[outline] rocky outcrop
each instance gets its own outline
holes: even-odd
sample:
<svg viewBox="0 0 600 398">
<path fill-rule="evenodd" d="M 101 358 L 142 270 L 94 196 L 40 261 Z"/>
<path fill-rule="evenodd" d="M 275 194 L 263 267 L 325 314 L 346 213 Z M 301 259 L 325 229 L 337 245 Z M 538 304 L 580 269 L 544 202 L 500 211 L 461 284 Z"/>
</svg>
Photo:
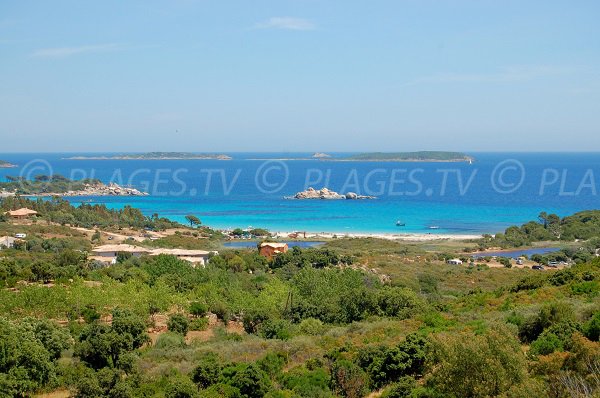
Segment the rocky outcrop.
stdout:
<svg viewBox="0 0 600 398">
<path fill-rule="evenodd" d="M 148 194 L 137 189 L 129 187 L 124 187 L 119 185 L 115 183 L 111 183 L 107 185 L 103 184 L 86 184 L 84 190 L 74 191 L 69 191 L 63 194 L 60 194 L 60 196 L 147 196 Z"/>
<path fill-rule="evenodd" d="M 13 164 L 12 164 L 8 162 L 1 160 L 0 161 L 0 168 L 15 168 L 18 166 Z"/>
<path fill-rule="evenodd" d="M 331 158 L 331 155 L 330 155 L 326 153 L 317 152 L 312 155 L 312 158 L 320 159 Z"/>
<path fill-rule="evenodd" d="M 345 194 L 341 194 L 334 191 L 332 191 L 327 188 L 323 188 L 319 190 L 314 189 L 313 187 L 309 187 L 307 190 L 299 192 L 294 195 L 290 197 L 286 197 L 286 199 L 303 199 L 301 200 L 310 199 L 339 200 L 375 199 L 377 198 L 373 196 L 359 195 L 353 192 L 349 192 Z"/>
</svg>

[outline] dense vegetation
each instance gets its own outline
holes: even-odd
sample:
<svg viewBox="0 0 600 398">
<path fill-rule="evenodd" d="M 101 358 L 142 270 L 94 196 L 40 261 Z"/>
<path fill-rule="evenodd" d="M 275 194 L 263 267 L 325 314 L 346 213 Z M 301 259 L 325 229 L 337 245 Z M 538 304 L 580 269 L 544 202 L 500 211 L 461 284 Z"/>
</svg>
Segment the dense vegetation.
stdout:
<svg viewBox="0 0 600 398">
<path fill-rule="evenodd" d="M 539 261 L 545 263 L 549 261 L 568 261 L 583 262 L 591 260 L 598 254 L 600 247 L 600 210 L 581 211 L 573 215 L 562 218 L 554 214 L 540 213 L 537 221 L 531 221 L 521 226 L 512 226 L 506 229 L 503 233 L 499 233 L 494 236 L 488 235 L 477 241 L 479 249 L 484 249 L 492 247 L 511 248 L 529 246 L 536 242 L 577 243 L 554 253 L 544 256 L 537 256 Z"/>
<path fill-rule="evenodd" d="M 101 181 L 94 179 L 72 180 L 58 174 L 51 175 L 53 176 L 41 175 L 35 176 L 32 180 L 28 180 L 21 177 L 7 176 L 7 182 L 0 182 L 0 190 L 15 192 L 22 195 L 31 195 L 49 193 L 64 193 L 70 191 L 79 191 L 84 189 L 88 185 L 96 185 L 101 184 Z"/>
<path fill-rule="evenodd" d="M 322 248 L 294 249 L 269 261 L 253 250 L 231 250 L 212 257 L 207 268 L 196 268 L 172 256 L 142 257 L 118 256 L 118 263 L 107 268 L 85 258 L 90 242 L 76 233 L 67 236 L 68 227 L 51 224 L 64 237 L 43 238 L 36 228 L 17 248 L 0 250 L 0 397 L 25 397 L 35 392 L 68 390 L 75 397 L 364 397 L 495 397 L 595 397 L 600 393 L 600 259 L 556 271 L 450 266 L 412 246 L 369 239 L 338 240 Z M 43 216 L 60 205 L 39 201 Z M 203 239 L 173 235 L 171 243 Z M 63 211 L 75 214 L 78 210 L 63 204 Z M 0 229 L 10 227 L 0 221 Z"/>
<path fill-rule="evenodd" d="M 347 160 L 376 161 L 467 161 L 473 159 L 464 153 L 456 152 L 434 151 L 421 151 L 417 152 L 392 152 L 388 153 L 386 152 L 364 153 L 348 156 L 342 159 Z"/>
<path fill-rule="evenodd" d="M 122 209 L 109 209 L 104 205 L 84 203 L 77 207 L 72 206 L 67 200 L 59 198 L 31 200 L 17 196 L 4 198 L 0 203 L 0 213 L 24 207 L 37 211 L 40 220 L 59 224 L 90 228 L 95 227 L 123 227 L 144 228 L 160 230 L 167 228 L 180 226 L 180 224 L 158 216 L 157 213 L 148 218 L 138 209 L 126 206 Z"/>
</svg>

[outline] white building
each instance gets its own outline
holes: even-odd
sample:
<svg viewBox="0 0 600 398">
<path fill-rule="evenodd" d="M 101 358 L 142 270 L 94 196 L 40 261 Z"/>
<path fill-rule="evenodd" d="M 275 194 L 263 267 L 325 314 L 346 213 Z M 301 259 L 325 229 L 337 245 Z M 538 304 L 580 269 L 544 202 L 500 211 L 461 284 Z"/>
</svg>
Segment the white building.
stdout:
<svg viewBox="0 0 600 398">
<path fill-rule="evenodd" d="M 2 250 L 4 248 L 13 248 L 16 240 L 15 238 L 8 236 L 3 236 L 1 237 L 0 238 L 0 250 Z"/>
<path fill-rule="evenodd" d="M 199 264 L 203 266 L 206 264 L 211 253 L 218 254 L 218 252 L 212 252 L 201 250 L 173 249 L 150 249 L 133 245 L 121 244 L 116 244 L 112 245 L 105 245 L 97 247 L 92 250 L 93 255 L 91 259 L 102 262 L 114 264 L 119 253 L 131 253 L 132 256 L 136 257 L 140 257 L 144 255 L 156 256 L 161 254 L 174 256 L 179 259 L 187 261 L 195 265 Z"/>
</svg>

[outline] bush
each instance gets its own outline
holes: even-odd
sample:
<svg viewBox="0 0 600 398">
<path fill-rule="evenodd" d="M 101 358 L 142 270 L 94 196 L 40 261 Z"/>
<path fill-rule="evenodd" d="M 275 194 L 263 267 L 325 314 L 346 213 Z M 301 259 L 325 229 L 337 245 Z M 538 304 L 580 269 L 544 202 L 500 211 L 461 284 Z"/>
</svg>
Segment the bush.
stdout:
<svg viewBox="0 0 600 398">
<path fill-rule="evenodd" d="M 300 332 L 304 334 L 313 336 L 317 336 L 323 333 L 325 328 L 323 322 L 320 320 L 312 318 L 308 318 L 303 320 L 300 322 L 299 327 Z"/>
<path fill-rule="evenodd" d="M 192 379 L 200 389 L 205 389 L 217 383 L 220 377 L 222 367 L 219 359 L 217 355 L 213 353 L 208 353 L 202 357 L 197 365 L 192 372 Z"/>
<path fill-rule="evenodd" d="M 173 377 L 169 377 L 169 382 L 165 390 L 165 398 L 193 398 L 198 397 L 198 393 L 196 387 L 192 381 L 186 377 L 182 376 L 177 376 Z"/>
<path fill-rule="evenodd" d="M 564 347 L 563 343 L 559 337 L 552 333 L 543 333 L 531 344 L 530 353 L 534 355 L 547 355 L 552 353 L 556 351 L 563 351 Z"/>
<path fill-rule="evenodd" d="M 189 330 L 196 331 L 202 331 L 208 329 L 209 323 L 208 319 L 203 317 L 204 318 L 196 318 L 192 320 L 189 324 Z"/>
<path fill-rule="evenodd" d="M 238 364 L 223 369 L 223 380 L 228 384 L 238 389 L 241 395 L 248 398 L 261 398 L 271 389 L 271 381 L 267 374 L 255 364 Z"/>
<path fill-rule="evenodd" d="M 172 332 L 168 332 L 166 333 L 162 333 L 158 338 L 154 346 L 158 349 L 171 349 L 184 348 L 186 345 L 184 338 L 181 334 L 176 333 Z"/>
<path fill-rule="evenodd" d="M 519 384 L 526 376 L 526 361 L 519 342 L 506 330 L 500 327 L 496 327 L 483 335 L 476 335 L 464 333 L 456 333 L 449 335 L 440 335 L 436 337 L 433 352 L 433 361 L 434 365 L 431 382 L 446 396 L 480 398 L 498 396 L 507 391 L 514 385 Z"/>
<path fill-rule="evenodd" d="M 268 320 L 262 323 L 261 323 L 258 329 L 259 332 L 262 337 L 268 339 L 273 339 L 288 340 L 291 336 L 290 329 L 290 325 L 288 321 L 282 320 Z"/>
<path fill-rule="evenodd" d="M 385 390 L 381 396 L 381 398 L 406 398 L 410 397 L 411 393 L 417 386 L 416 381 L 413 377 L 405 376 L 400 379 Z"/>
<path fill-rule="evenodd" d="M 184 336 L 187 334 L 189 327 L 189 322 L 187 318 L 181 314 L 174 314 L 169 317 L 167 324 L 168 330 L 172 332 L 180 334 Z"/>
<path fill-rule="evenodd" d="M 600 312 L 596 312 L 592 318 L 584 325 L 583 330 L 584 334 L 589 340 L 598 342 L 600 338 Z"/>
<path fill-rule="evenodd" d="M 190 308 L 190 314 L 197 317 L 202 317 L 206 315 L 208 311 L 208 306 L 205 304 L 201 302 L 196 301 L 191 303 Z"/>
<path fill-rule="evenodd" d="M 344 397 L 351 398 L 356 398 L 363 397 L 367 390 L 367 377 L 365 373 L 361 368 L 349 361 L 345 360 L 338 360 L 331 366 L 331 389 L 336 393 Z"/>
</svg>

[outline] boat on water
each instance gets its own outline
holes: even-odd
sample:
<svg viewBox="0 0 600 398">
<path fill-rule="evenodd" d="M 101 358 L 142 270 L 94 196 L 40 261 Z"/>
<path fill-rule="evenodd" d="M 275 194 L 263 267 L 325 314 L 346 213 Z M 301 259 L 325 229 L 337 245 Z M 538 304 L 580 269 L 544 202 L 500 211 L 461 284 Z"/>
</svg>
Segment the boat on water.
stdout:
<svg viewBox="0 0 600 398">
<path fill-rule="evenodd" d="M 429 226 L 428 229 L 433 229 L 431 230 L 440 229 L 440 227 L 435 225 L 431 226 Z"/>
<path fill-rule="evenodd" d="M 401 227 L 405 226 L 406 224 L 400 220 L 397 220 L 396 222 L 396 226 Z"/>
</svg>

